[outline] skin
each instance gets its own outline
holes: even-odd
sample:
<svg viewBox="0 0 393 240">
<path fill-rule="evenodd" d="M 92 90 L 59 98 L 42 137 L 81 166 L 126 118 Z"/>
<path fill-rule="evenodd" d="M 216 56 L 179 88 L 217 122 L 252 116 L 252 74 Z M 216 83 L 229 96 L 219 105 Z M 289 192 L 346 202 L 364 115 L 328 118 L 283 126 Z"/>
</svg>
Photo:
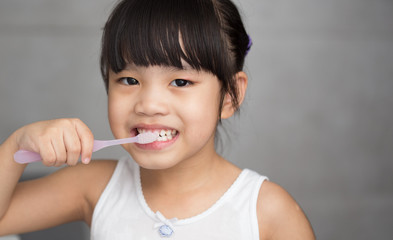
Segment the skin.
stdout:
<svg viewBox="0 0 393 240">
<path fill-rule="evenodd" d="M 241 170 L 217 154 L 214 147 L 214 141 L 218 117 L 220 84 L 216 76 L 206 72 L 193 70 L 186 66 L 182 69 L 155 66 L 146 68 L 129 65 L 125 70 L 117 74 L 110 73 L 108 96 L 108 114 L 111 128 L 115 138 L 123 138 L 136 135 L 136 127 L 150 130 L 165 129 L 176 130 L 176 136 L 170 141 L 146 147 L 135 144 L 122 145 L 133 157 L 141 167 L 141 180 L 146 202 L 153 211 L 159 211 L 168 218 L 187 218 L 203 212 L 216 202 L 226 191 L 240 174 Z M 78 119 L 58 119 L 30 124 L 15 131 L 0 147 L 0 235 L 33 231 L 73 221 L 81 220 L 90 225 L 94 208 L 116 166 L 116 161 L 91 161 L 93 135 L 87 126 Z M 286 191 L 272 182 L 267 181 L 262 184 L 259 195 L 257 209 L 260 233 L 260 239 L 315 239 L 310 225 L 301 209 Z M 15 164 L 12 156 L 19 148 L 40 152 L 45 166 L 60 166 L 66 164 L 71 167 L 63 168 L 50 176 L 35 180 L 17 183 L 26 165 Z M 242 103 L 247 86 L 247 75 L 240 71 L 236 76 L 239 92 L 239 102 Z M 230 97 L 225 95 L 221 116 L 223 119 L 231 117 L 234 111 Z M 76 164 L 80 155 L 84 164 Z"/>
</svg>

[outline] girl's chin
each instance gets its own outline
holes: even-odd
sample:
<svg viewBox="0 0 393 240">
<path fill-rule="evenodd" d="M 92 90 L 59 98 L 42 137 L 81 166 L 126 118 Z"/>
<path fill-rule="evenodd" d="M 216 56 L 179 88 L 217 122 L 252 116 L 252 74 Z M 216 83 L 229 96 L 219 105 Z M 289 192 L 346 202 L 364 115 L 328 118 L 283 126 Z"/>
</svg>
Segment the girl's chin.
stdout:
<svg viewBox="0 0 393 240">
<path fill-rule="evenodd" d="M 141 168 L 151 170 L 162 170 L 169 169 L 177 165 L 178 163 L 176 158 L 172 156 L 173 157 L 163 156 L 139 156 L 135 155 L 137 156 L 133 156 L 134 160 Z"/>
</svg>

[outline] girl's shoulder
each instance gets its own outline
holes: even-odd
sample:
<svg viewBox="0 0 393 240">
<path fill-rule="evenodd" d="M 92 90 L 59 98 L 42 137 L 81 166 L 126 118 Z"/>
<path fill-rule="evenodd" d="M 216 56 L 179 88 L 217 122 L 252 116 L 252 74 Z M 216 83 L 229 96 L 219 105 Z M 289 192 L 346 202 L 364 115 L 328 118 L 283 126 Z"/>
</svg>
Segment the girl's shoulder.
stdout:
<svg viewBox="0 0 393 240">
<path fill-rule="evenodd" d="M 290 194 L 283 188 L 277 184 L 270 181 L 264 181 L 260 189 L 257 206 L 257 212 L 260 234 L 260 239 L 315 239 L 314 233 L 308 220 L 303 211 Z"/>
<path fill-rule="evenodd" d="M 104 189 L 109 181 L 117 165 L 118 161 L 116 160 L 96 160 L 91 162 L 87 165 L 80 163 L 75 166 L 71 167 L 69 166 L 62 169 L 56 174 L 61 175 L 66 175 L 70 180 L 74 178 L 74 182 L 79 182 L 80 186 L 90 189 L 92 188 L 95 190 L 100 191 Z"/>
<path fill-rule="evenodd" d="M 85 199 L 85 203 L 83 207 L 84 217 L 85 222 L 90 225 L 93 212 L 96 204 L 102 193 L 106 187 L 112 176 L 116 168 L 118 161 L 116 160 L 95 160 L 86 165 L 81 163 L 75 166 L 71 167 L 66 167 L 55 173 L 57 179 L 67 179 L 68 183 L 73 186 L 76 191 L 80 192 L 84 199 Z"/>
<path fill-rule="evenodd" d="M 99 198 L 101 194 L 104 190 L 112 176 L 117 165 L 119 161 L 115 160 L 96 160 L 87 165 L 81 164 L 77 164 L 74 174 L 78 174 L 79 178 L 84 178 L 80 180 L 87 183 L 85 192 L 87 193 L 87 197 L 90 199 L 91 203 L 94 207 Z"/>
</svg>

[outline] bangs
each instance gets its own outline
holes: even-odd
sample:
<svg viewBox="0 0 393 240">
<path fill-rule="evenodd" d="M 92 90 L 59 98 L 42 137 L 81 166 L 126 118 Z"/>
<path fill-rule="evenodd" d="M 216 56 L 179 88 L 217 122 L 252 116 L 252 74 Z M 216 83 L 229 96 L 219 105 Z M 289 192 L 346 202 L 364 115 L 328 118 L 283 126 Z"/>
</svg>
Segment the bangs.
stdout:
<svg viewBox="0 0 393 240">
<path fill-rule="evenodd" d="M 209 0 L 186 1 L 182 0 L 161 0 L 157 1 L 147 0 L 127 0 L 121 2 L 114 10 L 104 28 L 101 61 L 101 70 L 104 80 L 108 80 L 108 71 L 111 70 L 116 73 L 122 71 L 128 64 L 132 63 L 138 66 L 149 66 L 153 65 L 172 66 L 183 70 L 182 59 L 195 69 L 209 71 L 221 79 L 225 79 L 234 73 L 227 72 L 234 68 L 230 64 L 230 57 L 227 51 L 228 47 L 223 35 L 213 2 Z"/>
</svg>

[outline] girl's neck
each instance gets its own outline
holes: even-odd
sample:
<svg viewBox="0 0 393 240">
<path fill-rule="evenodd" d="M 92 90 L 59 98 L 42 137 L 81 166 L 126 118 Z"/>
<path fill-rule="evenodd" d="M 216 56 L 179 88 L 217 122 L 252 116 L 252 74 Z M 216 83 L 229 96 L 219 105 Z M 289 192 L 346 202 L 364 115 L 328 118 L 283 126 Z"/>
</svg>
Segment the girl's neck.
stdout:
<svg viewBox="0 0 393 240">
<path fill-rule="evenodd" d="M 196 161 L 185 161 L 171 168 L 167 169 L 153 170 L 141 168 L 141 181 L 144 190 L 148 190 L 178 193 L 192 191 L 208 183 L 228 162 L 216 153 L 208 158 L 210 159 L 203 158 Z"/>
<path fill-rule="evenodd" d="M 174 218 L 185 219 L 200 214 L 208 209 L 221 198 L 224 193 L 229 189 L 239 175 L 241 170 L 215 153 L 215 156 L 207 161 L 201 159 L 197 163 L 186 165 L 184 163 L 169 169 L 161 170 L 156 170 L 140 169 L 143 194 L 147 204 L 153 212 L 160 211 L 167 219 Z"/>
</svg>

